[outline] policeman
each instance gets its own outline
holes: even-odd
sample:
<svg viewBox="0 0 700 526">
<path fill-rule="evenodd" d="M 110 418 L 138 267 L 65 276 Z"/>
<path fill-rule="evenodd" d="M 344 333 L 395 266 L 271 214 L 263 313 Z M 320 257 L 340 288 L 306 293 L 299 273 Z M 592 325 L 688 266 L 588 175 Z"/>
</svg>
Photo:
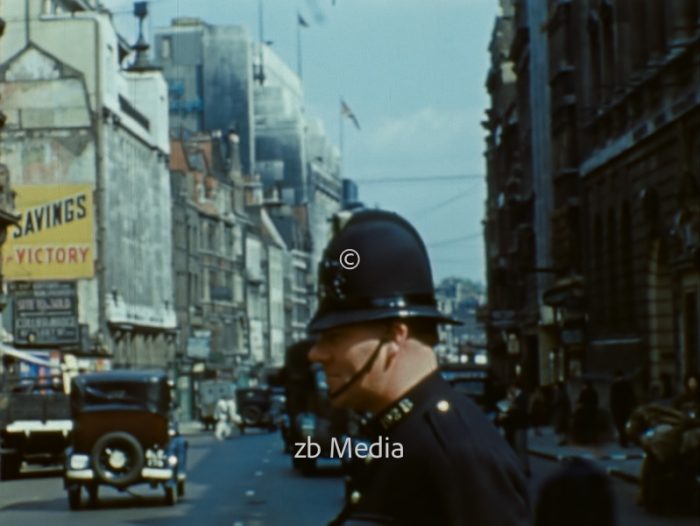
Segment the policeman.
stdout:
<svg viewBox="0 0 700 526">
<path fill-rule="evenodd" d="M 309 324 L 309 331 L 319 337 L 308 358 L 323 365 L 334 405 L 372 414 L 366 433 L 372 444 L 381 444 L 367 459 L 345 507 L 331 524 L 470 525 L 520 525 L 529 523 L 528 493 L 521 469 L 510 448 L 475 404 L 454 390 L 440 377 L 432 348 L 437 342 L 437 324 L 457 322 L 438 311 L 427 251 L 416 230 L 399 215 L 379 210 L 363 210 L 355 213 L 329 242 L 320 265 L 318 310 Z M 356 449 L 356 456 L 367 452 Z"/>
</svg>

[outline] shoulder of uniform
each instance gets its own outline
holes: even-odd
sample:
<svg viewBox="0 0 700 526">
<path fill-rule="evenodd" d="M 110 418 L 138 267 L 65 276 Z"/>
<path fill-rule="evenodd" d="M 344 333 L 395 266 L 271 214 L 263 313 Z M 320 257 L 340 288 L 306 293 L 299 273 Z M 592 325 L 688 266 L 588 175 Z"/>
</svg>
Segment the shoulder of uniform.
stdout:
<svg viewBox="0 0 700 526">
<path fill-rule="evenodd" d="M 453 444 L 455 437 L 465 438 L 469 433 L 469 428 L 465 414 L 466 409 L 461 401 L 449 396 L 437 396 L 427 406 L 424 411 L 425 417 L 431 428 L 432 432 L 439 441 L 444 444 Z"/>
</svg>

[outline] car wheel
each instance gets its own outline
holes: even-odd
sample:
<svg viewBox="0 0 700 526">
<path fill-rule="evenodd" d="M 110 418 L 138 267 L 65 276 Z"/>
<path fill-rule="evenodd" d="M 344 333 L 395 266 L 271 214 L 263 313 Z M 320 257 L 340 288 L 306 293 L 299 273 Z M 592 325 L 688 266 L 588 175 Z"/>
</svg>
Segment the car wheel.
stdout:
<svg viewBox="0 0 700 526">
<path fill-rule="evenodd" d="M 258 406 L 254 405 L 248 405 L 243 408 L 241 412 L 241 416 L 247 426 L 257 426 L 262 418 L 262 410 Z"/>
<path fill-rule="evenodd" d="M 101 482 L 120 487 L 128 486 L 140 478 L 144 462 L 144 454 L 142 446 L 134 436 L 125 432 L 112 432 L 104 435 L 97 440 L 91 452 L 91 462 L 97 478 Z"/>
<path fill-rule="evenodd" d="M 99 484 L 92 484 L 87 486 L 89 498 L 89 507 L 97 507 L 99 500 Z"/>
<path fill-rule="evenodd" d="M 72 486 L 68 488 L 67 494 L 68 498 L 68 502 L 70 510 L 76 511 L 80 509 L 81 505 L 81 486 Z"/>
<path fill-rule="evenodd" d="M 11 480 L 16 478 L 19 476 L 21 464 L 21 457 L 17 454 L 5 454 L 0 456 L 0 480 Z"/>
<path fill-rule="evenodd" d="M 177 503 L 178 497 L 178 492 L 176 487 L 172 486 L 165 486 L 165 501 L 168 506 L 173 506 Z"/>
</svg>

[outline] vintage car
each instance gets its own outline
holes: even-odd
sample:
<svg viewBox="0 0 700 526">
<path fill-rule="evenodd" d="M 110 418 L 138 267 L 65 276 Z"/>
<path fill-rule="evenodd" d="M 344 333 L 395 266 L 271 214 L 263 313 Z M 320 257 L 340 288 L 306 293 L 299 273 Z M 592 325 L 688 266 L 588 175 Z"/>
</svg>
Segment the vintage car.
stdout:
<svg viewBox="0 0 700 526">
<path fill-rule="evenodd" d="M 277 428 L 279 409 L 279 404 L 277 398 L 276 390 L 272 387 L 268 385 L 260 385 L 252 387 L 240 387 L 236 389 L 236 396 L 237 408 L 240 418 L 239 428 L 243 434 L 246 428 L 263 428 L 269 431 L 272 431 Z"/>
<path fill-rule="evenodd" d="M 91 506 L 97 503 L 99 485 L 108 485 L 125 492 L 132 485 L 147 483 L 153 488 L 160 486 L 164 489 L 166 504 L 173 505 L 185 494 L 187 442 L 178 432 L 176 422 L 172 419 L 171 386 L 163 371 L 130 371 L 124 370 L 79 375 L 73 379 L 70 397 L 71 413 L 74 424 L 71 444 L 67 451 L 64 473 L 64 486 L 67 491 L 69 507 L 73 510 L 80 509 L 82 488 L 86 488 Z"/>
<path fill-rule="evenodd" d="M 349 411 L 335 408 L 331 405 L 325 374 L 321 365 L 309 363 L 308 354 L 314 340 L 302 340 L 289 347 L 286 354 L 283 376 L 286 393 L 286 411 L 288 426 L 282 429 L 286 452 L 290 453 L 293 468 L 305 475 L 311 475 L 315 471 L 317 459 L 331 457 L 333 441 L 341 441 L 351 434 L 351 415 Z M 316 455 L 308 454 L 301 455 L 298 445 L 307 442 L 311 442 L 319 447 Z"/>
<path fill-rule="evenodd" d="M 65 450 L 70 441 L 70 436 L 73 425 L 70 417 L 69 398 L 65 392 L 62 377 L 45 377 L 43 378 L 23 378 L 10 385 L 0 393 L 0 480 L 8 480 L 18 477 L 23 463 L 46 464 L 63 464 Z"/>
<path fill-rule="evenodd" d="M 700 407 L 696 404 L 672 404 L 670 400 L 659 400 L 652 403 L 640 406 L 633 411 L 626 426 L 626 434 L 643 448 L 644 454 L 640 476 L 640 490 L 639 503 L 652 513 L 675 512 L 688 512 L 700 514 Z"/>
<path fill-rule="evenodd" d="M 499 384 L 493 373 L 489 368 L 481 366 L 465 364 L 448 364 L 441 366 L 440 371 L 442 378 L 458 391 L 470 398 L 488 414 L 495 412 L 496 408 L 496 402 L 505 396 L 504 389 Z"/>
</svg>

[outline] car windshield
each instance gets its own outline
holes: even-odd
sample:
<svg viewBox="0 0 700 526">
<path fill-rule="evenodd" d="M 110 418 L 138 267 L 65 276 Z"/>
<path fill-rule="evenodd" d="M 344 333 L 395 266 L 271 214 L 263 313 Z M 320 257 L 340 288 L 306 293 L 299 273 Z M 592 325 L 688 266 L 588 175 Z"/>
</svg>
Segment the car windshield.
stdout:
<svg viewBox="0 0 700 526">
<path fill-rule="evenodd" d="M 100 406 L 126 405 L 144 408 L 150 411 L 159 412 L 164 412 L 168 410 L 168 401 L 167 391 L 164 392 L 160 383 L 130 381 L 120 381 L 101 381 L 79 385 L 74 395 L 75 408 L 82 410 L 86 408 L 95 409 Z"/>
</svg>

